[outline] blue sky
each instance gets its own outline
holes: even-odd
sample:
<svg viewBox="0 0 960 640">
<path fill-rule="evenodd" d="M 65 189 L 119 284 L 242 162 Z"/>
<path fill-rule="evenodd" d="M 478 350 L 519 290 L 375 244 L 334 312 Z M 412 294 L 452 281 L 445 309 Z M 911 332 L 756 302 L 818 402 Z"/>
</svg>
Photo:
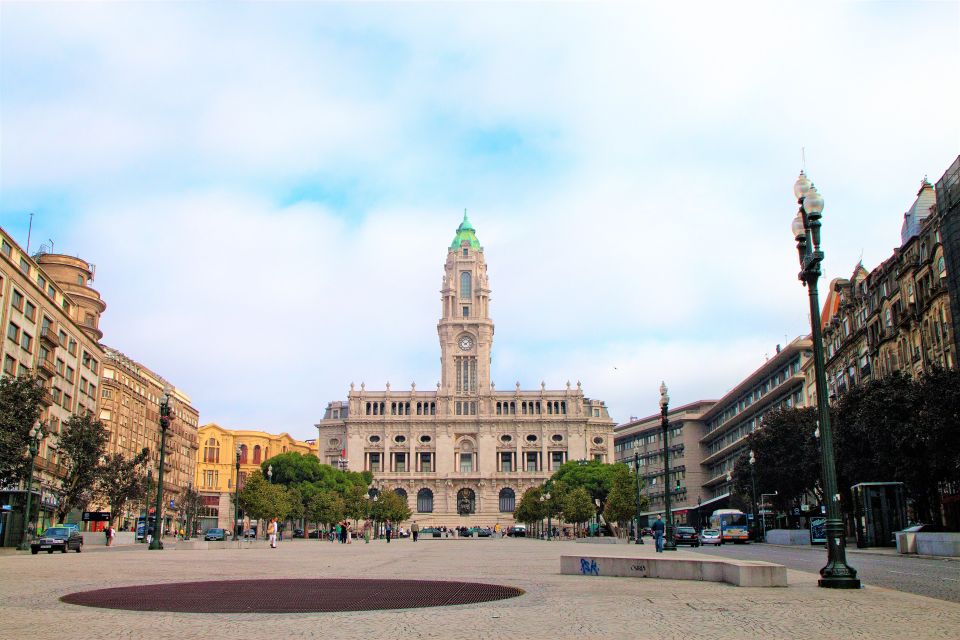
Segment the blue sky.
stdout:
<svg viewBox="0 0 960 640">
<path fill-rule="evenodd" d="M 493 377 L 500 388 L 582 381 L 587 395 L 604 399 L 617 420 L 656 412 L 659 380 L 666 379 L 675 403 L 722 395 L 785 341 L 809 330 L 789 226 L 795 211 L 791 189 L 806 147 L 806 169 L 825 198 L 826 278 L 849 275 L 859 258 L 871 269 L 899 243 L 899 227 L 924 175 L 936 180 L 960 151 L 960 88 L 943 80 L 960 72 L 960 11 L 956 2 L 760 3 L 486 4 L 168 3 L 3 3 L 0 15 L 0 223 L 23 243 L 33 211 L 33 249 L 43 242 L 97 264 L 96 285 L 109 306 L 102 319 L 105 341 L 167 377 L 191 395 L 203 421 L 311 436 L 327 401 L 344 397 L 350 382 L 428 388 L 439 378 L 436 325 L 445 249 L 467 207 L 488 259 L 496 326 Z"/>
</svg>

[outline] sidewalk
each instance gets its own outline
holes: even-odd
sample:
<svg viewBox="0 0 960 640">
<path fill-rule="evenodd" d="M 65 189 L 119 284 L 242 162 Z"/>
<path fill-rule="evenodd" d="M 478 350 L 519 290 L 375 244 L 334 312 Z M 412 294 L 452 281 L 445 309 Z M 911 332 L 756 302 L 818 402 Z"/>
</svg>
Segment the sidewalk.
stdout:
<svg viewBox="0 0 960 640">
<path fill-rule="evenodd" d="M 924 555 L 912 554 L 900 554 L 895 547 L 879 547 L 857 548 L 848 546 L 845 551 L 847 555 L 854 554 L 888 556 L 902 558 L 915 558 L 951 561 L 956 562 L 960 561 L 958 557 Z M 826 554 L 825 548 L 821 546 L 805 545 L 786 545 L 767 543 L 753 543 L 760 545 L 795 550 L 805 550 L 814 551 L 822 554 Z"/>
</svg>

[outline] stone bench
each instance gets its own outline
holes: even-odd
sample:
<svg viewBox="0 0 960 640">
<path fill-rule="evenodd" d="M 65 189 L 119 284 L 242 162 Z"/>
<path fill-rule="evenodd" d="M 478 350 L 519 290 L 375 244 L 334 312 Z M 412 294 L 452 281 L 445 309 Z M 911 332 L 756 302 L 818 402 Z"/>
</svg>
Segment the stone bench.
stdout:
<svg viewBox="0 0 960 640">
<path fill-rule="evenodd" d="M 724 582 L 737 586 L 760 587 L 787 587 L 786 567 L 767 562 L 706 558 L 671 558 L 668 553 L 665 557 L 640 558 L 590 556 L 561 556 L 561 574 L 621 577 L 631 577 Z"/>
<path fill-rule="evenodd" d="M 185 540 L 178 541 L 173 548 L 177 550 L 205 550 L 226 549 L 269 548 L 269 542 L 264 540 L 257 540 L 250 539 L 246 540 L 212 541 L 195 540 L 183 541 Z"/>
<path fill-rule="evenodd" d="M 923 532 L 915 534 L 916 548 L 916 554 L 925 555 L 951 557 L 960 557 L 960 533 L 942 532 Z"/>
</svg>

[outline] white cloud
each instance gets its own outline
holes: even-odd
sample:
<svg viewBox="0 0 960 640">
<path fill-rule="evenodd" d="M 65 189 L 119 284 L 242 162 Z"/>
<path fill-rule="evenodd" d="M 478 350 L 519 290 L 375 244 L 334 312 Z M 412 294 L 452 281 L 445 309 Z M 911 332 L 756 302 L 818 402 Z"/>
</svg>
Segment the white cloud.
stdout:
<svg viewBox="0 0 960 640">
<path fill-rule="evenodd" d="M 942 79 L 957 75 L 957 7 L 938 4 L 813 4 L 391 5 L 121 5 L 3 5 L 0 32 L 3 143 L 0 147 L 0 207 L 63 204 L 70 219 L 53 234 L 59 248 L 98 263 L 98 285 L 109 306 L 103 319 L 106 341 L 178 383 L 195 399 L 203 419 L 309 435 L 327 400 L 343 397 L 350 381 L 429 388 L 440 375 L 436 334 L 443 260 L 463 205 L 468 207 L 489 261 L 496 335 L 494 372 L 502 388 L 518 378 L 527 386 L 581 379 L 589 396 L 604 398 L 617 418 L 654 412 L 658 380 L 667 379 L 678 402 L 719 395 L 762 363 L 762 355 L 806 328 L 807 306 L 788 229 L 795 209 L 790 190 L 806 146 L 809 172 L 825 196 L 826 279 L 848 275 L 862 254 L 868 268 L 888 257 L 922 174 L 935 179 L 957 153 L 960 88 Z M 516 152 L 470 144 L 500 130 L 517 143 Z M 289 205 L 301 188 L 307 199 Z"/>
</svg>

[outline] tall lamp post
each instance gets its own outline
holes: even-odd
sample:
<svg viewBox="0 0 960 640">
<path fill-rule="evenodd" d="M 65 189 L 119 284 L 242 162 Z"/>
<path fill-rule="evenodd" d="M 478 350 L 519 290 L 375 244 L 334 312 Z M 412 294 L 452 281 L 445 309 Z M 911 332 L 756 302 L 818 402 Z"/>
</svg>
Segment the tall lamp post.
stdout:
<svg viewBox="0 0 960 640">
<path fill-rule="evenodd" d="M 29 431 L 28 449 L 30 457 L 30 464 L 27 482 L 27 488 L 25 508 L 22 524 L 22 529 L 21 542 L 19 546 L 19 550 L 30 550 L 30 541 L 27 536 L 30 531 L 29 525 L 33 525 L 32 510 L 32 484 L 35 465 L 35 461 L 39 448 L 40 443 L 45 437 L 45 433 L 41 424 L 39 422 Z"/>
<path fill-rule="evenodd" d="M 165 390 L 164 395 L 159 404 L 161 436 L 158 477 L 158 482 L 153 533 L 153 537 L 149 546 L 150 551 L 163 549 L 160 537 L 162 533 L 162 524 L 161 517 L 162 509 L 165 448 L 165 442 L 168 429 L 172 420 L 170 403 L 171 399 L 169 390 Z"/>
<path fill-rule="evenodd" d="M 666 518 L 664 535 L 665 539 L 663 546 L 663 551 L 676 551 L 676 546 L 673 537 L 673 520 L 671 504 L 670 465 L 668 433 L 669 421 L 667 416 L 669 403 L 668 389 L 663 381 L 660 386 L 661 421 L 663 444 L 664 470 L 664 495 Z"/>
<path fill-rule="evenodd" d="M 639 454 L 635 451 L 634 464 L 634 470 L 636 474 L 636 510 L 635 533 L 635 544 L 644 544 L 642 538 L 640 529 L 641 507 L 641 482 L 639 466 Z"/>
<path fill-rule="evenodd" d="M 820 571 L 819 586 L 827 588 L 860 588 L 860 582 L 855 569 L 846 564 L 844 534 L 837 485 L 832 435 L 827 394 L 817 283 L 821 273 L 820 266 L 825 254 L 820 250 L 820 227 L 824 201 L 802 170 L 794 186 L 794 194 L 800 207 L 791 227 L 796 241 L 801 269 L 798 277 L 808 289 L 820 433 L 822 476 L 827 511 L 826 530 L 828 557 L 827 563 Z"/>
<path fill-rule="evenodd" d="M 237 445 L 236 449 L 235 464 L 236 473 L 235 486 L 234 528 L 234 534 L 238 542 L 240 541 L 240 537 L 238 529 L 239 517 L 239 494 L 240 476 L 241 454 L 241 446 Z"/>
<path fill-rule="evenodd" d="M 545 500 L 547 512 L 547 541 L 552 541 L 552 511 L 551 494 L 548 492 L 542 495 Z"/>
<path fill-rule="evenodd" d="M 756 488 L 754 467 L 756 460 L 754 452 L 751 448 L 749 452 L 749 461 L 751 476 L 752 499 L 751 510 L 751 517 L 754 533 L 756 530 Z"/>
</svg>

